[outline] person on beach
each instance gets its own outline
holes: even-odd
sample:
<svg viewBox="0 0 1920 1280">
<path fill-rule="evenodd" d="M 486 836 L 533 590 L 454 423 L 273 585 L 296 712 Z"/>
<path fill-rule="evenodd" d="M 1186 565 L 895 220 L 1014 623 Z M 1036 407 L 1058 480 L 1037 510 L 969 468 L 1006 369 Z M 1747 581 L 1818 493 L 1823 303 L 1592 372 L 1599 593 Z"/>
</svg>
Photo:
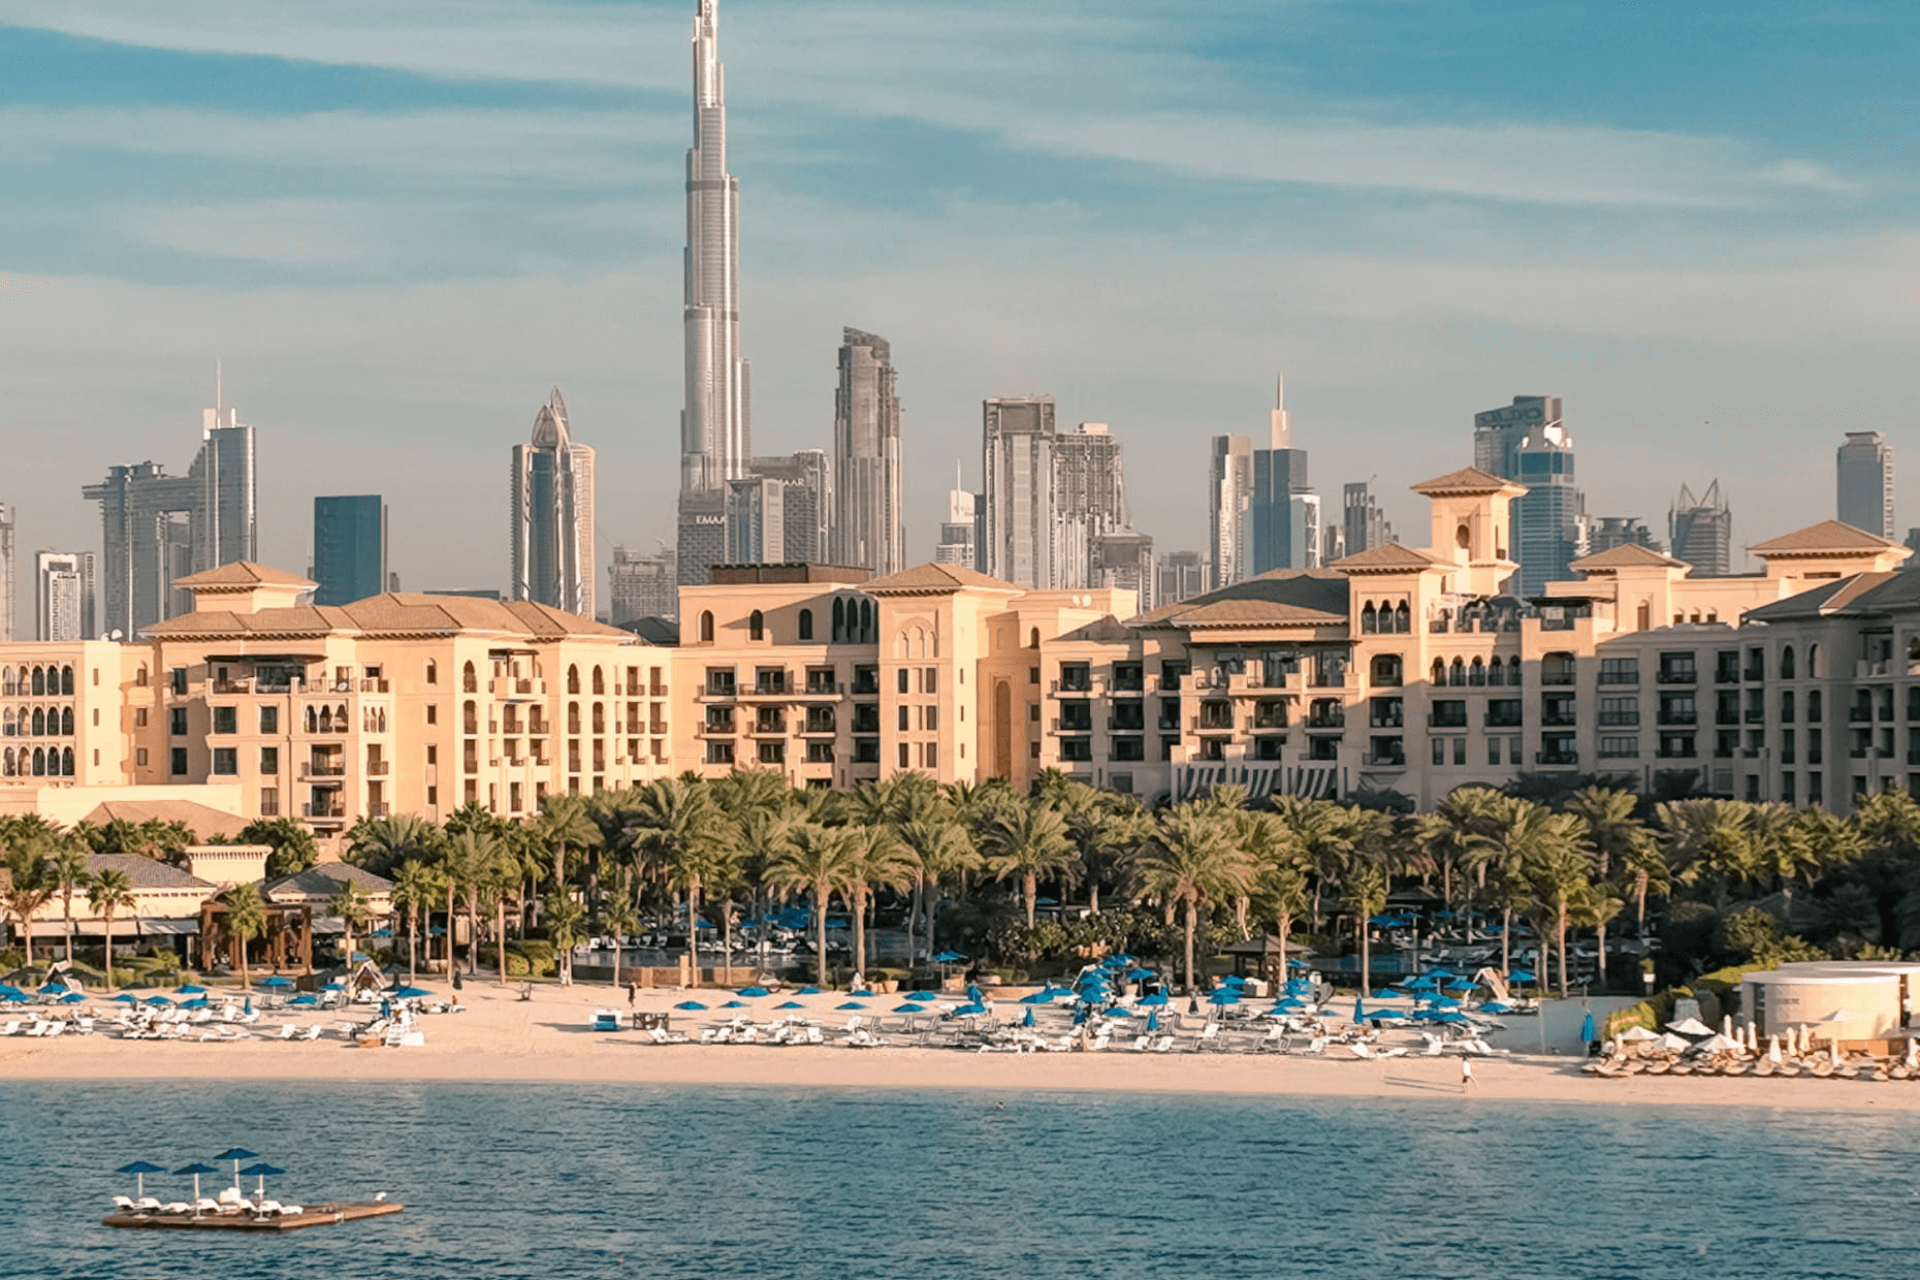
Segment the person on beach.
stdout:
<svg viewBox="0 0 1920 1280">
<path fill-rule="evenodd" d="M 637 1000 L 637 982 L 631 981 L 627 984 L 627 992 L 630 1011 L 635 1007 Z"/>
<path fill-rule="evenodd" d="M 1470 1093 L 1475 1082 L 1470 1058 L 1462 1057 L 1461 1062 L 1461 1089 L 1463 1094 Z"/>
</svg>

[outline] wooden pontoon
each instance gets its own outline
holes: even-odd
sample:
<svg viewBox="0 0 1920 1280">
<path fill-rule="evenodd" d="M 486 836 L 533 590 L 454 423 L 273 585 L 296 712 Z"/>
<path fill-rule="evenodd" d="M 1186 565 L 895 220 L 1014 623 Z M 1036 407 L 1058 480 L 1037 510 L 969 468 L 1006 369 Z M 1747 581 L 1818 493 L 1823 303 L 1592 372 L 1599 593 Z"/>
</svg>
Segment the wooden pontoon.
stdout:
<svg viewBox="0 0 1920 1280">
<path fill-rule="evenodd" d="M 262 1217 L 249 1212 L 186 1214 L 116 1212 L 101 1219 L 105 1226 L 120 1228 L 151 1229 L 226 1230 L 272 1233 L 400 1213 L 402 1204 L 383 1202 L 327 1203 L 305 1206 L 299 1214 L 278 1214 Z"/>
</svg>

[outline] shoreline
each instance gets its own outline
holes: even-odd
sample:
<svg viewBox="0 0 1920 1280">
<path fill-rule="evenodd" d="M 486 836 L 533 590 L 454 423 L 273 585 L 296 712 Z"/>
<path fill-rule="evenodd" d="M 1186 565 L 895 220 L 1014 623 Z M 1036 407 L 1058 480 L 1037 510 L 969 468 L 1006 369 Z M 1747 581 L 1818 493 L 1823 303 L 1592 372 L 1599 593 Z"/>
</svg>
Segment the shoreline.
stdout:
<svg viewBox="0 0 1920 1280">
<path fill-rule="evenodd" d="M 1157 1054 L 1116 1047 L 1102 1052 L 998 1054 L 912 1046 L 882 1047 L 654 1044 L 635 1031 L 595 1032 L 588 1025 L 595 1007 L 625 1007 L 624 994 L 605 987 L 539 987 L 533 1001 L 518 1000 L 510 989 L 471 984 L 460 995 L 467 1012 L 426 1016 L 424 1047 L 357 1049 L 334 1033 L 312 1042 L 268 1040 L 285 1023 L 334 1027 L 342 1015 L 266 1016 L 245 1042 L 125 1041 L 107 1034 L 0 1038 L 0 1081 L 101 1085 L 208 1080 L 295 1084 L 648 1085 L 891 1091 L 932 1089 L 1038 1093 L 1212 1095 L 1311 1101 L 1452 1100 L 1461 1105 L 1532 1102 L 1612 1108 L 1689 1106 L 1803 1110 L 1920 1112 L 1920 1082 L 1648 1076 L 1601 1080 L 1580 1072 L 1584 1057 L 1530 1053 L 1474 1058 L 1474 1091 L 1462 1096 L 1459 1058 L 1410 1056 L 1370 1061 L 1350 1057 L 1196 1052 Z M 845 1022 L 842 992 L 802 998 L 802 1015 L 836 1027 Z M 732 992 L 643 992 L 641 1012 L 665 1011 L 688 997 L 715 1003 Z M 673 1016 L 678 1031 L 731 1015 L 718 1010 Z M 787 996 L 775 995 L 741 1011 L 768 1018 Z M 873 1013 L 886 1019 L 890 998 L 872 1000 Z"/>
</svg>

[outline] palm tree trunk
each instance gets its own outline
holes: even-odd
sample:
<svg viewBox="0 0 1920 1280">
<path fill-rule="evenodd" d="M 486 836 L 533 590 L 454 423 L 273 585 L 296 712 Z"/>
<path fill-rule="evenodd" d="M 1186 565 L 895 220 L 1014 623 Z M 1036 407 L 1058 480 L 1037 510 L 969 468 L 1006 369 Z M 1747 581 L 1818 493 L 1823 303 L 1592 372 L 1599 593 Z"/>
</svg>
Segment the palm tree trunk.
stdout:
<svg viewBox="0 0 1920 1280">
<path fill-rule="evenodd" d="M 852 919 L 854 935 L 853 943 L 854 972 L 863 975 L 866 965 L 865 927 L 866 923 L 865 909 L 869 890 L 864 883 L 854 887 Z"/>
<path fill-rule="evenodd" d="M 828 986 L 827 972 L 826 929 L 828 889 L 824 882 L 816 882 L 814 889 L 815 894 L 816 958 L 817 984 L 823 988 Z"/>
<path fill-rule="evenodd" d="M 1367 917 L 1362 913 L 1358 918 L 1356 926 L 1359 934 L 1361 957 L 1361 966 L 1359 980 L 1359 991 L 1363 996 L 1369 988 L 1370 972 L 1370 936 Z"/>
<path fill-rule="evenodd" d="M 105 936 L 105 950 L 103 960 L 104 985 L 110 988 L 114 987 L 112 961 L 112 910 L 108 908 L 103 910 L 103 929 Z"/>
<path fill-rule="evenodd" d="M 690 986 L 697 989 L 700 984 L 700 965 L 698 944 L 699 912 L 699 887 L 698 876 L 690 882 L 687 897 L 689 932 Z"/>
<path fill-rule="evenodd" d="M 723 954 L 724 985 L 730 986 L 732 981 L 731 970 L 731 894 L 723 904 L 721 923 Z"/>
<path fill-rule="evenodd" d="M 506 952 L 506 923 L 505 908 L 506 894 L 503 890 L 495 896 L 496 933 L 496 950 L 498 965 L 498 985 L 506 985 L 508 978 Z"/>
<path fill-rule="evenodd" d="M 1023 888 L 1025 897 L 1027 926 L 1030 930 L 1035 926 L 1037 901 L 1037 873 L 1030 870 L 1023 875 Z"/>
<path fill-rule="evenodd" d="M 1608 958 L 1607 941 L 1607 925 L 1603 920 L 1597 927 L 1598 966 L 1597 971 L 1597 991 L 1604 993 L 1607 988 L 1607 962 Z"/>
<path fill-rule="evenodd" d="M 1191 996 L 1195 989 L 1194 979 L 1195 963 L 1195 936 L 1197 928 L 1197 908 L 1195 900 L 1189 894 L 1184 905 L 1184 955 L 1186 992 Z"/>
<path fill-rule="evenodd" d="M 1511 933 L 1512 911 L 1510 906 L 1504 906 L 1503 911 L 1502 944 L 1502 970 L 1503 976 L 1511 971 Z"/>
<path fill-rule="evenodd" d="M 1555 944 L 1557 953 L 1558 983 L 1561 999 L 1567 999 L 1569 991 L 1567 957 L 1568 948 L 1567 943 L 1568 909 L 1564 901 L 1557 906 L 1556 917 Z"/>
<path fill-rule="evenodd" d="M 564 892 L 565 884 L 565 866 L 566 844 L 563 839 L 556 844 L 554 858 L 554 879 L 557 892 Z"/>
<path fill-rule="evenodd" d="M 924 878 L 916 875 L 906 920 L 906 945 L 907 957 L 910 971 L 915 960 L 916 954 L 915 943 L 916 939 L 915 930 L 924 895 L 923 890 Z"/>
<path fill-rule="evenodd" d="M 621 944 L 622 940 L 616 932 L 614 937 L 613 960 L 612 971 L 613 969 L 612 983 L 616 989 L 620 987 Z M 570 960 L 571 948 L 567 948 L 567 954 Z M 570 982 L 570 964 L 569 966 L 569 984 Z"/>
<path fill-rule="evenodd" d="M 409 985 L 417 985 L 418 933 L 418 907 L 410 905 L 408 909 L 409 965 Z"/>
<path fill-rule="evenodd" d="M 73 963 L 74 947 L 74 935 L 72 909 L 72 894 L 70 888 L 63 896 L 63 913 L 65 929 L 65 957 L 70 967 Z"/>
<path fill-rule="evenodd" d="M 239 963 L 240 973 L 242 980 L 243 989 L 250 987 L 246 949 L 247 939 L 234 932 L 233 937 Z"/>
<path fill-rule="evenodd" d="M 467 896 L 467 915 L 469 926 L 469 975 L 477 975 L 477 958 L 479 949 L 478 936 L 478 919 L 477 886 L 469 886 L 469 892 Z"/>
<path fill-rule="evenodd" d="M 1284 985 L 1290 977 L 1287 948 L 1293 918 L 1290 913 L 1283 912 L 1278 917 L 1276 922 L 1279 946 L 1278 975 L 1276 981 L 1276 997 L 1284 992 Z"/>
</svg>

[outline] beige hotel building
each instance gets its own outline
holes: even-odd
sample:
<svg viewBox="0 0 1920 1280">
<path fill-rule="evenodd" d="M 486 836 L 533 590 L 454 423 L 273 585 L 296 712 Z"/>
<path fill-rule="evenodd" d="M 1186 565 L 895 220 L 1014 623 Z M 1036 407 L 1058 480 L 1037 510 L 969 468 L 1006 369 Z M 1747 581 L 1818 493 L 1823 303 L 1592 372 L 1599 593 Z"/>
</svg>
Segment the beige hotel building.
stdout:
<svg viewBox="0 0 1920 1280">
<path fill-rule="evenodd" d="M 954 565 L 925 565 L 882 577 L 818 564 L 719 567 L 710 585 L 682 588 L 678 645 L 665 646 L 539 605 L 394 593 L 333 609 L 300 604 L 311 583 L 255 564 L 232 564 L 182 580 L 197 606 L 133 642 L 0 645 L 0 811 L 75 812 L 103 800 L 175 795 L 248 817 L 295 816 L 327 838 L 365 814 L 414 813 L 437 822 L 468 801 L 522 817 L 547 794 L 592 792 L 668 775 L 766 767 L 803 786 L 843 787 L 913 769 L 950 782 L 1002 776 L 1023 787 L 1047 767 L 1154 802 L 1231 781 L 1254 792 L 1330 797 L 1391 788 L 1428 807 L 1462 784 L 1500 784 L 1536 770 L 1627 776 L 1646 788 L 1667 774 L 1688 774 L 1708 793 L 1847 809 L 1858 794 L 1920 783 L 1920 572 L 1899 570 L 1909 552 L 1879 536 L 1830 521 L 1750 547 L 1765 569 L 1743 576 L 1693 577 L 1686 563 L 1634 546 L 1575 561 L 1577 577 L 1530 601 L 1500 594 L 1513 572 L 1508 508 L 1521 487 L 1470 468 L 1413 487 L 1431 506 L 1429 545 L 1377 547 L 1317 570 L 1278 571 L 1140 615 L 1128 590 L 1028 591 Z"/>
</svg>

